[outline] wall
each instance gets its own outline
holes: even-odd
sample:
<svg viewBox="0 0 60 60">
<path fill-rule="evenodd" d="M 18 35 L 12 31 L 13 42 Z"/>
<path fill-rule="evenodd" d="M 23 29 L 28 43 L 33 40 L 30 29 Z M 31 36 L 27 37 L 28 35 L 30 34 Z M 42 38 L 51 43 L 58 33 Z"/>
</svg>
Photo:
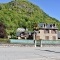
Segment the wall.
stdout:
<svg viewBox="0 0 60 60">
<path fill-rule="evenodd" d="M 54 40 L 58 40 L 58 34 L 56 33 L 52 34 L 50 29 L 49 32 L 50 33 L 44 33 L 44 30 L 40 29 L 42 30 L 38 30 L 41 32 L 36 34 L 40 36 L 40 39 L 45 40 L 46 40 L 45 37 L 45 36 L 49 36 L 49 39 L 47 40 L 53 40 L 53 38 L 51 37 L 56 36 L 56 39 Z"/>
</svg>

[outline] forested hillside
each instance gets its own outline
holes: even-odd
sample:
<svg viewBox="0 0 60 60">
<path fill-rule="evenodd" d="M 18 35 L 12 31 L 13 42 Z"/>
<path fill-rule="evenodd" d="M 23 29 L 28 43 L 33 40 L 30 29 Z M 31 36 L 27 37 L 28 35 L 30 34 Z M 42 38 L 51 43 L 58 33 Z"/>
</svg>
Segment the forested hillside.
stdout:
<svg viewBox="0 0 60 60">
<path fill-rule="evenodd" d="M 6 27 L 6 31 L 8 34 L 15 33 L 17 28 L 21 27 L 25 27 L 29 29 L 29 30 L 33 30 L 34 24 L 37 24 L 41 22 L 50 23 L 56 23 L 59 29 L 60 29 L 60 22 L 56 19 L 52 17 L 51 17 L 48 15 L 41 9 L 37 6 L 26 0 L 15 0 L 17 1 L 12 1 L 8 3 L 2 4 L 0 4 L 0 22 L 2 22 Z"/>
</svg>

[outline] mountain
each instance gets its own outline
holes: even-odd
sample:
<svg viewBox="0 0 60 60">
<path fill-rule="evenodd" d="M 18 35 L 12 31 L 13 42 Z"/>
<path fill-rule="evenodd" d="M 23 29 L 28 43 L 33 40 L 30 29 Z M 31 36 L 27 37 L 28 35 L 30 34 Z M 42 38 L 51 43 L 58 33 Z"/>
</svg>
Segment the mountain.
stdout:
<svg viewBox="0 0 60 60">
<path fill-rule="evenodd" d="M 6 30 L 7 34 L 11 34 L 11 33 L 15 34 L 17 28 L 22 27 L 30 29 L 28 30 L 33 30 L 34 24 L 37 24 L 41 22 L 46 23 L 53 23 L 57 24 L 57 25 L 60 30 L 60 21 L 59 21 L 56 19 L 52 17 L 51 17 L 47 14 L 41 9 L 37 6 L 33 4 L 27 0 L 21 0 L 23 1 L 19 0 L 15 0 L 8 3 L 2 4 L 0 4 L 0 22 L 1 22 L 6 26 Z"/>
</svg>

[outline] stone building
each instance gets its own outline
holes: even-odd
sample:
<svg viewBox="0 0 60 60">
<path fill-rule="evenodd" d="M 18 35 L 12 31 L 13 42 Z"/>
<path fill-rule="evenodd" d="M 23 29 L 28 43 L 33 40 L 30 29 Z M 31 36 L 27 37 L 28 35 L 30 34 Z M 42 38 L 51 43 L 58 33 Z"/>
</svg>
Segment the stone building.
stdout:
<svg viewBox="0 0 60 60">
<path fill-rule="evenodd" d="M 36 31 L 35 29 L 35 39 L 38 40 L 42 39 L 43 40 L 58 40 L 58 29 L 56 25 L 57 24 L 49 24 L 43 23 L 39 23 L 38 25 L 39 29 Z"/>
</svg>

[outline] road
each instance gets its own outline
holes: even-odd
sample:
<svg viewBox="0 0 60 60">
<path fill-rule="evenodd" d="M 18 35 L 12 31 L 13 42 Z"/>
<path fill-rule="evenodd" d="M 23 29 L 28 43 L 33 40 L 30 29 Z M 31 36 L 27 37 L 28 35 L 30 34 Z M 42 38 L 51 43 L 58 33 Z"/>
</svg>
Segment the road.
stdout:
<svg viewBox="0 0 60 60">
<path fill-rule="evenodd" d="M 60 47 L 24 47 L 10 46 L 0 46 L 0 60 L 60 60 Z"/>
</svg>

